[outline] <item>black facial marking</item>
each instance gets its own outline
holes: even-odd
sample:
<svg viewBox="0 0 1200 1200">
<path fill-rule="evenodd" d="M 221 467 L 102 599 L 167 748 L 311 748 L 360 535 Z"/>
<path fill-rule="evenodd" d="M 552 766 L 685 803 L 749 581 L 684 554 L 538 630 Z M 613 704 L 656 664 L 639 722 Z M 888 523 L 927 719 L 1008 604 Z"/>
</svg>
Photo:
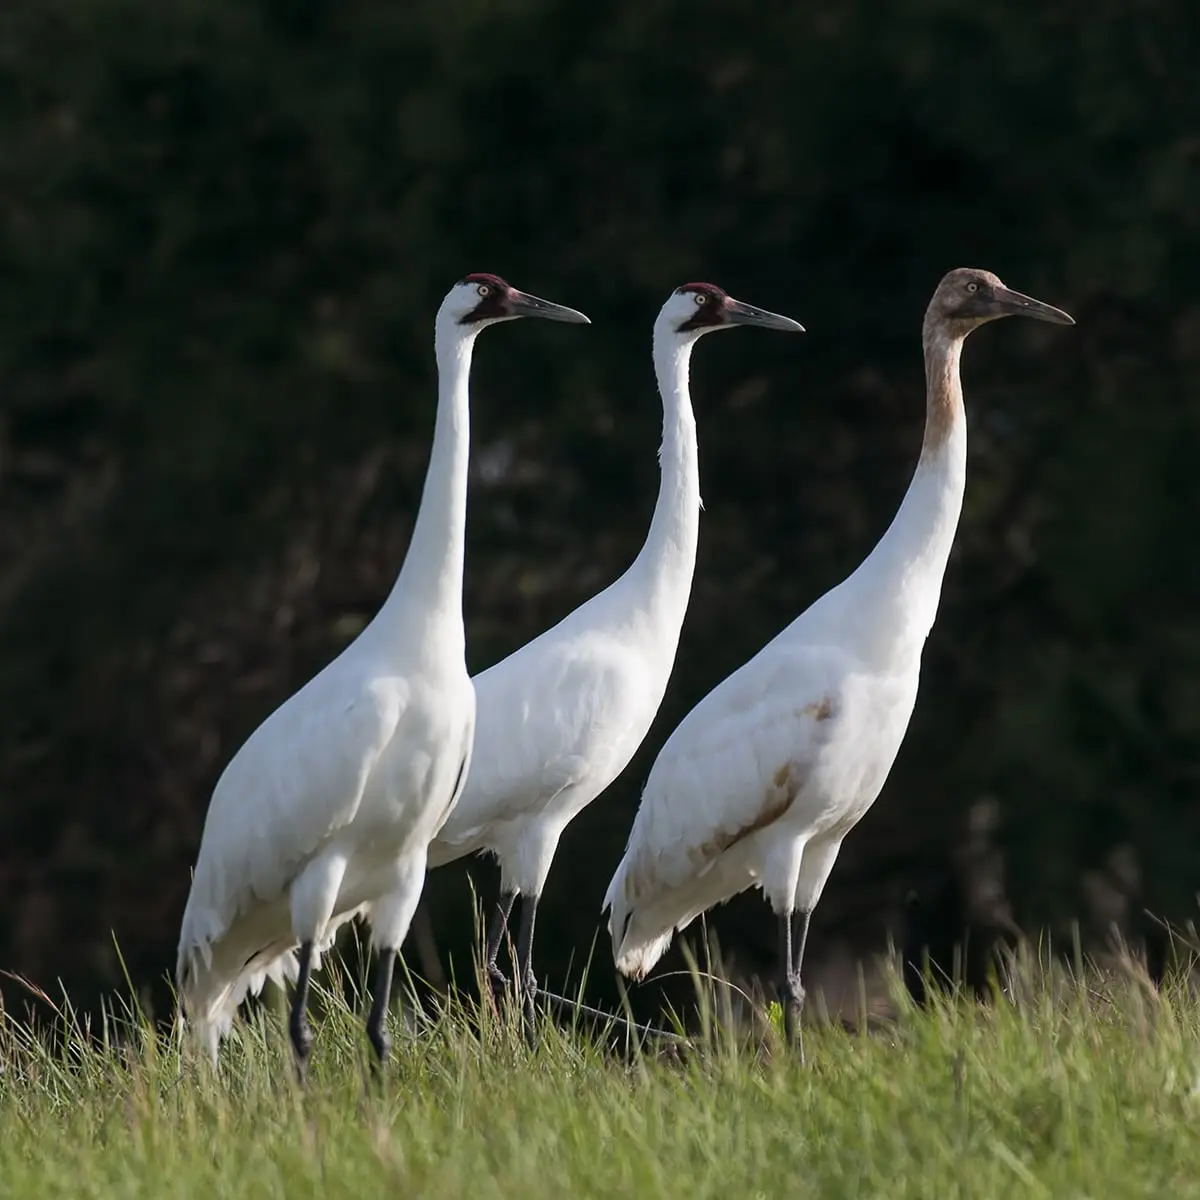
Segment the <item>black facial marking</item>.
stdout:
<svg viewBox="0 0 1200 1200">
<path fill-rule="evenodd" d="M 679 332 L 692 331 L 726 324 L 727 318 L 725 308 L 729 298 L 722 288 L 706 283 L 688 283 L 677 289 L 677 294 L 686 294 L 705 298 L 696 303 L 695 312 L 677 328 Z"/>
<path fill-rule="evenodd" d="M 486 294 L 479 297 L 479 302 L 475 308 L 460 318 L 460 324 L 470 324 L 481 320 L 498 318 L 508 315 L 507 301 L 511 288 L 503 279 L 496 275 L 488 273 L 473 273 L 464 277 L 460 283 L 486 289 Z"/>
</svg>

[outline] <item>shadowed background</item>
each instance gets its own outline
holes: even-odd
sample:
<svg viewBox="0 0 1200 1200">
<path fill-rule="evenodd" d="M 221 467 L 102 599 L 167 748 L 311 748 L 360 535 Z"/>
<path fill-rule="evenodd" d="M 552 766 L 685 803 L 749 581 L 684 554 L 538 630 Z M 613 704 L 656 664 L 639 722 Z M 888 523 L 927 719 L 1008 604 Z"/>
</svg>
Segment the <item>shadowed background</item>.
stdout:
<svg viewBox="0 0 1200 1200">
<path fill-rule="evenodd" d="M 655 496 L 661 414 L 649 357 L 652 318 L 675 285 L 700 278 L 806 324 L 802 340 L 743 333 L 704 341 L 692 363 L 705 507 L 695 583 L 674 675 L 658 721 L 630 769 L 566 833 L 539 912 L 538 966 L 552 985 L 588 952 L 652 754 L 691 705 L 867 553 L 890 520 L 914 466 L 924 420 L 919 335 L 923 306 L 944 270 L 973 264 L 1077 317 L 1071 332 L 1009 322 L 972 338 L 963 362 L 970 432 L 968 494 L 910 733 L 881 799 L 847 843 L 814 923 L 809 958 L 817 982 L 911 931 L 991 922 L 1066 937 L 1074 919 L 1097 946 L 1112 921 L 1136 939 L 1143 909 L 1186 920 L 1193 910 L 1200 825 L 1200 569 L 1195 549 L 1200 348 L 1200 95 L 1195 84 L 1196 7 L 1189 3 L 1071 5 L 912 0 L 901 14 L 850 0 L 767 6 L 711 0 L 421 2 L 387 5 L 341 0 L 18 0 L 0 14 L 0 964 L 89 1005 L 122 980 L 114 934 L 134 981 L 159 1012 L 208 797 L 221 768 L 259 720 L 351 640 L 385 596 L 405 553 L 433 430 L 432 314 L 451 282 L 476 269 L 589 313 L 594 327 L 573 334 L 527 322 L 486 336 L 476 356 L 465 603 L 470 669 L 491 665 L 617 576 L 642 544 Z M 466 868 L 431 874 L 417 927 L 443 970 L 463 972 L 473 928 Z M 712 921 L 728 954 L 748 974 L 770 964 L 775 930 L 756 897 L 742 897 Z M 612 997 L 606 931 L 589 990 Z M 490 903 L 495 869 L 469 867 Z"/>
</svg>

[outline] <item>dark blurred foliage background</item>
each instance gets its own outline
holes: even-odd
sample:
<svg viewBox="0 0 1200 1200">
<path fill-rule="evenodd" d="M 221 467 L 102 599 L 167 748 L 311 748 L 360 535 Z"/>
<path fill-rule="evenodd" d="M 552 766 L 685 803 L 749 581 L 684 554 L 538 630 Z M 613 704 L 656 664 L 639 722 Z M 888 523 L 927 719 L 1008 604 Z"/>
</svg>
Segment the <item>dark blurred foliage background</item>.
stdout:
<svg viewBox="0 0 1200 1200">
<path fill-rule="evenodd" d="M 692 365 L 706 505 L 692 602 L 667 700 L 640 756 L 565 836 L 540 914 L 539 965 L 557 983 L 587 955 L 649 762 L 669 730 L 698 698 L 860 560 L 888 524 L 914 466 L 922 425 L 920 315 L 943 271 L 974 264 L 1076 315 L 1074 331 L 1007 322 L 973 337 L 964 360 L 971 437 L 968 496 L 910 734 L 881 799 L 848 843 L 814 923 L 810 963 L 831 982 L 908 930 L 990 921 L 1100 945 L 1113 922 L 1136 940 L 1145 908 L 1179 921 L 1192 915 L 1200 844 L 1200 565 L 1193 544 L 1200 489 L 1200 111 L 1192 2 L 854 2 L 430 0 L 9 0 L 0 18 L 0 961 L 87 1006 L 122 981 L 114 935 L 134 981 L 159 1009 L 210 790 L 225 762 L 266 713 L 344 646 L 382 600 L 403 558 L 426 462 L 434 409 L 431 316 L 451 282 L 476 269 L 588 312 L 595 326 L 572 337 L 532 322 L 486 336 L 476 357 L 466 608 L 471 669 L 494 663 L 616 576 L 642 543 L 656 491 L 660 410 L 649 363 L 650 323 L 672 287 L 699 277 L 806 323 L 804 340 L 741 334 L 704 342 Z M 471 938 L 471 892 L 458 866 L 431 875 L 419 924 L 426 968 L 463 971 Z M 773 926 L 748 896 L 711 920 L 727 953 L 751 974 L 771 961 Z M 588 986 L 612 995 L 606 932 Z M 495 870 L 476 862 L 470 873 L 490 901 Z"/>
</svg>

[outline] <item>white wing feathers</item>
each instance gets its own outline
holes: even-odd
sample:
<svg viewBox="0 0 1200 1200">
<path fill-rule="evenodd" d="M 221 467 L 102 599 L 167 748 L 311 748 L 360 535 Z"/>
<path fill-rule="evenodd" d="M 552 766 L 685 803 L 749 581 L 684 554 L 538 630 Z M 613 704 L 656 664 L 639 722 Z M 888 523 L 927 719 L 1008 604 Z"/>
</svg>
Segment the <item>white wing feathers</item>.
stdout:
<svg viewBox="0 0 1200 1200">
<path fill-rule="evenodd" d="M 562 691 L 562 678 L 538 678 L 536 689 L 523 685 L 527 674 L 506 660 L 475 678 L 477 709 L 472 768 L 458 803 L 441 835 L 449 840 L 463 837 L 489 821 L 511 818 L 530 808 L 539 809 L 546 797 L 579 780 L 587 764 L 568 749 L 570 740 L 558 726 L 558 712 L 555 699 Z"/>
<path fill-rule="evenodd" d="M 786 816 L 801 827 L 820 813 L 799 813 L 794 806 L 813 807 L 823 789 L 813 786 L 821 769 L 821 752 L 841 725 L 847 657 L 833 648 L 771 645 L 715 688 L 688 715 L 669 738 L 651 769 L 625 852 L 605 897 L 615 948 L 620 946 L 626 925 L 637 909 L 663 904 L 669 911 L 671 893 L 687 890 L 742 840 Z"/>
<path fill-rule="evenodd" d="M 316 854 L 331 835 L 354 819 L 362 799 L 365 785 L 380 755 L 393 738 L 408 701 L 408 685 L 399 677 L 365 682 L 357 672 L 326 669 L 268 718 L 234 756 L 219 780 L 209 809 L 181 934 L 179 963 L 197 949 L 207 960 L 209 947 L 253 901 L 269 902 L 281 896 L 303 865 Z"/>
<path fill-rule="evenodd" d="M 477 707 L 472 767 L 460 799 L 430 852 L 431 866 L 449 860 L 451 848 L 464 854 L 493 824 L 543 812 L 562 791 L 582 785 L 593 774 L 602 786 L 610 781 L 612 771 L 625 765 L 627 744 L 636 745 L 642 733 L 644 701 L 654 693 L 642 660 L 617 640 L 598 632 L 566 641 L 536 640 L 474 679 Z"/>
</svg>

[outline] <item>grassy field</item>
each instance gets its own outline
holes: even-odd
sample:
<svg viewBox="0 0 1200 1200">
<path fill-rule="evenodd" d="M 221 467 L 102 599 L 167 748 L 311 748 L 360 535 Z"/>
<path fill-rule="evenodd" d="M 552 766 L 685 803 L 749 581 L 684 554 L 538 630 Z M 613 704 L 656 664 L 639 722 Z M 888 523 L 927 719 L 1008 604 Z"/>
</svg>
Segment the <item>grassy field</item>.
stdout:
<svg viewBox="0 0 1200 1200">
<path fill-rule="evenodd" d="M 821 1024 L 805 1031 L 806 1066 L 771 1032 L 755 1041 L 713 1034 L 677 1061 L 614 1054 L 599 1040 L 547 1026 L 536 1051 L 528 1051 L 516 1027 L 488 1018 L 481 1034 L 462 1011 L 443 1014 L 410 1035 L 396 1029 L 394 1059 L 384 1092 L 367 1085 L 360 1021 L 336 1002 L 319 1022 L 308 1091 L 297 1088 L 277 1014 L 255 1016 L 226 1046 L 218 1078 L 189 1050 L 134 1028 L 123 1049 L 92 1048 L 78 1035 L 51 1051 L 10 1020 L 0 1033 L 0 1196 L 87 1197 L 654 1196 L 1120 1197 L 1200 1195 L 1200 1000 L 1177 983 L 1158 995 L 1132 973 L 1080 982 L 1027 970 L 1009 998 L 989 1007 L 949 1000 L 922 1014 L 903 1007 L 893 1023 L 864 1035 Z"/>
</svg>

